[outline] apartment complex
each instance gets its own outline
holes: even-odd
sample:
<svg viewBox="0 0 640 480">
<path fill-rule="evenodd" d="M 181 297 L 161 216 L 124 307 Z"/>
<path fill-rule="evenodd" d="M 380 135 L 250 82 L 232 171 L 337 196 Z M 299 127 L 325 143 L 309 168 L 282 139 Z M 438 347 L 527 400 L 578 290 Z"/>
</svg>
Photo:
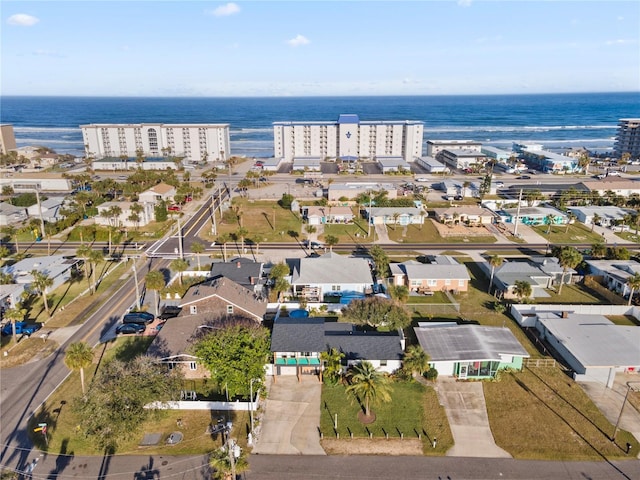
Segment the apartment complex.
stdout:
<svg viewBox="0 0 640 480">
<path fill-rule="evenodd" d="M 86 156 L 97 158 L 113 157 L 117 158 L 128 157 L 137 157 L 140 153 L 145 157 L 174 156 L 182 157 L 187 161 L 197 162 L 202 161 L 225 161 L 229 158 L 230 150 L 229 124 L 175 124 L 145 123 L 143 124 L 95 124 L 81 125 Z"/>
<path fill-rule="evenodd" d="M 618 125 L 618 129 L 614 146 L 614 151 L 617 156 L 620 156 L 625 153 L 629 153 L 632 158 L 640 157 L 640 118 L 630 118 L 628 119 L 621 119 Z"/>
<path fill-rule="evenodd" d="M 420 121 L 361 121 L 356 114 L 341 114 L 336 122 L 274 122 L 274 156 L 292 162 L 294 158 L 317 157 L 324 159 L 333 158 L 351 161 L 359 159 L 368 159 L 373 160 L 378 157 L 400 157 L 409 162 L 422 155 L 423 132 L 424 124 Z"/>
<path fill-rule="evenodd" d="M 0 154 L 6 154 L 10 151 L 18 149 L 17 148 L 13 126 L 14 125 L 8 124 L 0 124 Z"/>
</svg>

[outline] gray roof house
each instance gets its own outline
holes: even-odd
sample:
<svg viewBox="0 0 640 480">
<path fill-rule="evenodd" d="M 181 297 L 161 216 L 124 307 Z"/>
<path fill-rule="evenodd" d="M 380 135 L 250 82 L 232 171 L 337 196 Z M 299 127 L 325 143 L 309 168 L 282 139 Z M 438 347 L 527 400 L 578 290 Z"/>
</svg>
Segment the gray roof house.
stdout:
<svg viewBox="0 0 640 480">
<path fill-rule="evenodd" d="M 339 295 L 350 294 L 363 295 L 371 291 L 373 284 L 373 279 L 370 265 L 368 259 L 343 256 L 332 252 L 316 257 L 286 259 L 291 271 L 290 282 L 294 296 L 303 296 L 310 300 L 322 301 L 325 295 Z"/>
<path fill-rule="evenodd" d="M 430 263 L 423 263 L 415 261 L 409 261 L 401 263 L 389 264 L 394 285 L 403 285 L 409 288 L 410 291 L 416 291 L 421 293 L 448 290 L 463 292 L 467 291 L 470 278 L 467 268 L 452 257 L 443 255 L 428 256 Z"/>
<path fill-rule="evenodd" d="M 364 214 L 371 225 L 381 225 L 398 224 L 402 226 L 412 224 L 424 224 L 424 219 L 427 215 L 427 212 L 420 208 L 416 207 L 372 207 L 363 209 Z"/>
<path fill-rule="evenodd" d="M 13 278 L 14 283 L 26 285 L 30 285 L 33 280 L 31 272 L 35 270 L 48 276 L 53 280 L 53 285 L 46 290 L 48 294 L 70 279 L 73 271 L 81 261 L 75 258 L 62 255 L 54 255 L 44 257 L 33 257 L 24 259 L 12 265 L 5 266 L 0 269 L 2 273 L 10 274 Z"/>
<path fill-rule="evenodd" d="M 610 290 L 618 293 L 624 297 L 628 296 L 630 292 L 630 288 L 626 281 L 636 273 L 640 273 L 640 263 L 634 260 L 587 260 L 586 262 L 592 275 L 603 277 L 603 283 Z"/>
<path fill-rule="evenodd" d="M 0 226 L 4 226 L 22 222 L 28 218 L 27 211 L 26 207 L 18 207 L 11 204 L 7 202 L 0 202 Z"/>
<path fill-rule="evenodd" d="M 343 364 L 346 368 L 363 360 L 371 362 L 376 369 L 390 373 L 400 368 L 404 349 L 404 337 L 398 332 L 381 332 L 361 330 L 351 323 L 335 322 L 328 322 L 323 318 L 298 318 L 280 317 L 274 323 L 271 340 L 271 350 L 274 356 L 273 375 L 286 375 L 319 374 L 322 368 L 319 356 L 321 352 L 335 348 L 344 354 Z"/>
<path fill-rule="evenodd" d="M 414 327 L 415 334 L 421 347 L 430 356 L 431 366 L 437 370 L 439 375 L 454 376 L 461 379 L 469 378 L 476 379 L 490 378 L 494 377 L 497 371 L 508 368 L 521 370 L 524 358 L 530 357 L 528 353 L 508 328 L 473 325 L 458 325 L 452 322 L 442 323 L 420 322 L 418 327 Z"/>
<path fill-rule="evenodd" d="M 249 290 L 257 294 L 262 294 L 265 282 L 263 275 L 263 263 L 254 261 L 248 258 L 239 257 L 232 259 L 228 262 L 213 263 L 211 267 L 210 278 L 225 277 L 235 282 Z"/>
<path fill-rule="evenodd" d="M 211 326 L 230 319 L 243 319 L 260 324 L 266 311 L 267 301 L 228 278 L 218 277 L 195 285 L 191 286 L 179 304 L 182 309 L 178 317 L 168 319 L 147 350 L 147 354 L 172 368 L 181 367 L 187 378 L 200 378 L 207 377 L 209 373 L 189 351 L 194 341 L 204 329 L 214 328 Z"/>
</svg>

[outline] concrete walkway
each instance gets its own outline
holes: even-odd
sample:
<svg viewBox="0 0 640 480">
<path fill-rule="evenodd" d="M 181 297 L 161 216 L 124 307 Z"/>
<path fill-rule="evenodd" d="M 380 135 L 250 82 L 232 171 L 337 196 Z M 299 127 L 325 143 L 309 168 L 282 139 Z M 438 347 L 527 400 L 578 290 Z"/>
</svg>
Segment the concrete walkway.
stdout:
<svg viewBox="0 0 640 480">
<path fill-rule="evenodd" d="M 275 382 L 268 386 L 269 392 L 265 402 L 255 446 L 252 453 L 259 454 L 326 455 L 320 444 L 319 432 L 320 416 L 321 383 L 316 375 L 304 375 L 299 383 L 296 376 L 279 376 Z"/>
<path fill-rule="evenodd" d="M 484 396 L 482 382 L 459 382 L 451 378 L 438 378 L 435 388 L 439 399 L 445 410 L 454 440 L 454 445 L 446 454 L 447 456 L 466 457 L 511 458 L 511 455 L 496 445 L 489 424 Z"/>
<path fill-rule="evenodd" d="M 640 389 L 640 375 L 634 374 L 617 373 L 614 385 L 612 389 L 607 388 L 604 384 L 596 382 L 579 382 L 579 384 L 594 403 L 612 425 L 615 425 L 620 417 L 620 428 L 629 432 L 640 442 L 640 413 L 628 401 L 621 416 L 620 415 L 627 390 L 627 381 L 636 390 Z M 613 436 L 613 429 L 608 435 Z M 640 451 L 636 457 L 640 459 Z"/>
</svg>

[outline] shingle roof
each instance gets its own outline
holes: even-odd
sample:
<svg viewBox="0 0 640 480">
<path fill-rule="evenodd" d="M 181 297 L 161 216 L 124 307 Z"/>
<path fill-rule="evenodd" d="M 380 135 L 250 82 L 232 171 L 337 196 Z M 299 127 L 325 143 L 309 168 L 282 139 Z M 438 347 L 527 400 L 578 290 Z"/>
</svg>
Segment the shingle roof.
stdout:
<svg viewBox="0 0 640 480">
<path fill-rule="evenodd" d="M 259 262 L 255 262 L 247 258 L 237 258 L 225 263 L 213 263 L 211 269 L 211 277 L 216 277 L 223 276 L 252 291 L 254 286 L 261 279 L 263 263 Z"/>
<path fill-rule="evenodd" d="M 528 353 L 520 344 L 513 334 L 508 328 L 473 325 L 448 325 L 446 326 L 421 326 L 414 329 L 420 345 L 429 355 L 432 361 L 501 361 L 500 355 L 511 355 L 529 357 Z"/>
<path fill-rule="evenodd" d="M 287 261 L 292 267 L 292 285 L 341 284 L 366 284 L 374 282 L 372 276 L 368 261 L 363 258 L 346 257 L 333 252 L 329 252 L 319 257 L 312 257 L 296 259 L 292 262 Z"/>
<path fill-rule="evenodd" d="M 176 188 L 172 186 L 164 183 L 160 183 L 148 189 L 147 191 L 151 191 L 156 193 L 159 194 L 165 194 L 175 189 Z"/>
</svg>

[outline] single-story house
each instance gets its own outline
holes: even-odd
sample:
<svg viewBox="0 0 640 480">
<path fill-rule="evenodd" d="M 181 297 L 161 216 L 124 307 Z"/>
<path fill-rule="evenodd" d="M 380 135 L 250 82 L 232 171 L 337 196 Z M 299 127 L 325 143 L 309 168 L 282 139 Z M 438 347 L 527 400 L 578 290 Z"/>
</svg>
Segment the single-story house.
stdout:
<svg viewBox="0 0 640 480">
<path fill-rule="evenodd" d="M 423 209 L 415 207 L 370 207 L 362 210 L 370 225 L 388 225 L 392 224 L 397 225 L 423 224 L 427 213 Z"/>
<path fill-rule="evenodd" d="M 591 274 L 595 276 L 599 276 L 603 277 L 602 283 L 611 291 L 618 293 L 624 297 L 628 296 L 630 292 L 630 288 L 626 281 L 636 273 L 640 273 L 640 263 L 634 260 L 585 260 Z"/>
<path fill-rule="evenodd" d="M 416 157 L 413 162 L 425 169 L 428 173 L 433 174 L 441 174 L 446 173 L 450 171 L 445 165 L 434 158 L 430 156 L 425 156 L 421 157 Z"/>
<path fill-rule="evenodd" d="M 523 358 L 529 358 L 529 354 L 508 328 L 465 324 L 460 326 L 452 322 L 440 323 L 419 322 L 419 326 L 413 328 L 421 348 L 430 356 L 430 366 L 436 369 L 439 375 L 452 376 L 462 379 L 486 379 L 495 377 L 497 372 L 504 369 L 512 369 L 521 370 L 523 365 Z"/>
<path fill-rule="evenodd" d="M 176 188 L 170 185 L 164 183 L 160 183 L 146 190 L 139 195 L 139 202 L 143 203 L 147 203 L 156 204 L 161 201 L 171 202 L 176 194 Z"/>
<path fill-rule="evenodd" d="M 518 223 L 531 226 L 542 225 L 548 225 L 549 220 L 554 225 L 566 225 L 569 221 L 568 215 L 552 207 L 546 206 L 537 206 L 533 207 L 508 208 L 500 210 L 496 212 L 503 222 L 513 224 Z"/>
<path fill-rule="evenodd" d="M 21 300 L 21 296 L 25 289 L 25 285 L 21 284 L 11 283 L 13 284 L 0 285 L 0 307 L 6 309 L 11 308 L 18 304 Z"/>
<path fill-rule="evenodd" d="M 351 223 L 355 216 L 350 207 L 338 206 L 306 206 L 301 208 L 303 217 L 310 225 L 320 225 L 330 223 Z"/>
<path fill-rule="evenodd" d="M 499 162 L 505 162 L 509 160 L 513 156 L 513 152 L 499 148 L 491 146 L 481 146 L 481 153 L 485 154 L 488 157 L 496 160 Z"/>
<path fill-rule="evenodd" d="M 183 309 L 178 316 L 167 320 L 147 350 L 147 354 L 157 361 L 167 365 L 169 369 L 181 368 L 186 378 L 205 378 L 211 375 L 190 350 L 196 339 L 205 332 L 215 328 L 216 323 L 230 319 L 245 319 L 261 323 L 266 312 L 267 301 L 228 278 L 218 277 L 190 287 L 178 305 Z"/>
<path fill-rule="evenodd" d="M 25 221 L 28 217 L 27 210 L 25 207 L 21 207 L 15 206 L 7 202 L 0 202 L 0 226 L 4 226 L 8 225 L 15 224 Z"/>
<path fill-rule="evenodd" d="M 51 197 L 40 202 L 40 208 L 37 203 L 27 208 L 28 216 L 39 219 L 41 210 L 43 220 L 49 222 L 53 223 L 63 218 L 60 214 L 60 210 L 64 203 L 64 197 Z"/>
<path fill-rule="evenodd" d="M 539 312 L 537 316 L 536 328 L 541 338 L 549 344 L 572 369 L 574 379 L 580 381 L 595 381 L 612 388 L 616 372 L 638 372 L 640 368 L 640 329 L 636 326 L 626 326 L 616 325 L 602 315 L 591 315 L 562 312 Z"/>
<path fill-rule="evenodd" d="M 106 202 L 97 206 L 98 215 L 94 217 L 95 224 L 108 226 L 121 227 L 138 227 L 146 225 L 155 219 L 154 208 L 154 204 L 150 203 L 144 203 L 123 201 L 121 202 Z M 113 218 L 103 216 L 103 212 L 107 212 L 114 206 L 120 207 L 121 212 L 118 216 Z M 136 203 L 143 208 L 138 214 L 132 210 L 132 206 Z M 138 221 L 133 221 L 134 214 L 138 215 Z"/>
<path fill-rule="evenodd" d="M 321 157 L 295 157 L 293 160 L 293 165 L 292 169 L 295 171 L 321 171 Z"/>
<path fill-rule="evenodd" d="M 46 275 L 53 280 L 53 284 L 46 289 L 48 294 L 70 279 L 73 273 L 81 262 L 81 260 L 72 257 L 61 255 L 53 255 L 51 256 L 26 258 L 14 264 L 5 266 L 0 269 L 1 272 L 12 276 L 14 283 L 25 285 L 29 285 L 34 281 L 31 272 L 35 270 Z"/>
<path fill-rule="evenodd" d="M 437 184 L 435 188 L 443 191 L 446 196 L 455 196 L 461 194 L 462 184 L 456 181 L 452 180 L 444 180 Z"/>
<path fill-rule="evenodd" d="M 32 192 L 37 189 L 41 192 L 53 192 L 70 193 L 73 189 L 72 180 L 62 177 L 61 174 L 47 173 L 27 173 L 23 172 L 16 176 L 0 175 L 0 188 L 10 186 L 16 192 Z"/>
<path fill-rule="evenodd" d="M 255 294 L 263 295 L 263 289 L 265 285 L 264 271 L 262 262 L 256 262 L 248 258 L 240 257 L 232 259 L 228 262 L 215 262 L 211 264 L 210 278 L 225 277 L 237 283 Z"/>
<path fill-rule="evenodd" d="M 496 216 L 492 211 L 484 207 L 472 206 L 455 206 L 457 207 L 439 208 L 434 209 L 435 216 L 438 221 L 445 224 L 452 223 L 462 223 L 470 225 L 484 225 L 493 223 Z"/>
<path fill-rule="evenodd" d="M 575 215 L 577 220 L 586 225 L 590 225 L 594 224 L 594 218 L 598 221 L 595 224 L 602 226 L 610 226 L 614 225 L 618 222 L 623 221 L 626 216 L 635 214 L 636 210 L 622 208 L 615 206 L 582 206 L 578 207 L 568 207 L 568 210 Z"/>
<path fill-rule="evenodd" d="M 437 154 L 436 159 L 453 169 L 467 169 L 476 167 L 480 168 L 484 166 L 487 160 L 487 156 L 479 151 L 466 149 L 445 149 Z"/>
<path fill-rule="evenodd" d="M 583 169 L 578 165 L 578 161 L 574 158 L 556 153 L 543 150 L 533 150 L 525 149 L 520 152 L 520 157 L 525 160 L 528 166 L 546 173 L 573 173 L 581 171 Z"/>
<path fill-rule="evenodd" d="M 337 322 L 328 322 L 323 318 L 298 318 L 280 317 L 274 321 L 271 339 L 271 350 L 273 354 L 273 368 L 272 372 L 274 376 L 285 375 L 319 374 L 323 368 L 320 353 L 335 348 L 345 355 L 342 364 L 345 371 L 351 366 L 365 360 L 371 362 L 376 370 L 391 373 L 401 368 L 404 346 L 404 338 L 397 332 L 362 331 L 351 323 Z"/>
<path fill-rule="evenodd" d="M 269 157 L 271 158 L 260 158 L 259 161 L 262 162 L 262 171 L 270 171 L 277 172 L 283 163 L 283 159 L 281 158 Z"/>
<path fill-rule="evenodd" d="M 285 260 L 291 269 L 290 283 L 294 297 L 303 297 L 312 301 L 322 301 L 325 295 L 347 296 L 354 295 L 363 295 L 372 291 L 373 285 L 373 278 L 370 264 L 368 260 L 364 258 L 342 256 L 334 252 L 329 252 L 318 257 L 295 258 Z"/>
<path fill-rule="evenodd" d="M 472 140 L 428 140 L 426 143 L 426 155 L 435 158 L 437 154 L 446 149 L 462 149 L 480 152 L 482 147 L 482 143 Z"/>
<path fill-rule="evenodd" d="M 590 192 L 597 192 L 600 196 L 604 196 L 611 192 L 616 195 L 626 197 L 636 194 L 640 194 L 640 181 L 636 181 L 620 177 L 606 177 L 605 179 L 599 180 L 582 182 L 582 185 Z"/>
<path fill-rule="evenodd" d="M 376 160 L 380 167 L 383 173 L 398 172 L 403 171 L 407 172 L 410 171 L 410 166 L 408 162 L 402 157 L 397 157 L 377 156 Z"/>
<path fill-rule="evenodd" d="M 402 285 L 408 287 L 410 291 L 416 291 L 422 293 L 440 291 L 449 291 L 466 292 L 468 289 L 468 284 L 470 280 L 470 276 L 465 265 L 460 264 L 456 259 L 450 256 L 441 255 L 429 256 L 430 263 L 422 263 L 415 261 L 411 261 L 390 264 L 390 268 L 393 279 L 393 284 L 397 286 Z"/>
</svg>

